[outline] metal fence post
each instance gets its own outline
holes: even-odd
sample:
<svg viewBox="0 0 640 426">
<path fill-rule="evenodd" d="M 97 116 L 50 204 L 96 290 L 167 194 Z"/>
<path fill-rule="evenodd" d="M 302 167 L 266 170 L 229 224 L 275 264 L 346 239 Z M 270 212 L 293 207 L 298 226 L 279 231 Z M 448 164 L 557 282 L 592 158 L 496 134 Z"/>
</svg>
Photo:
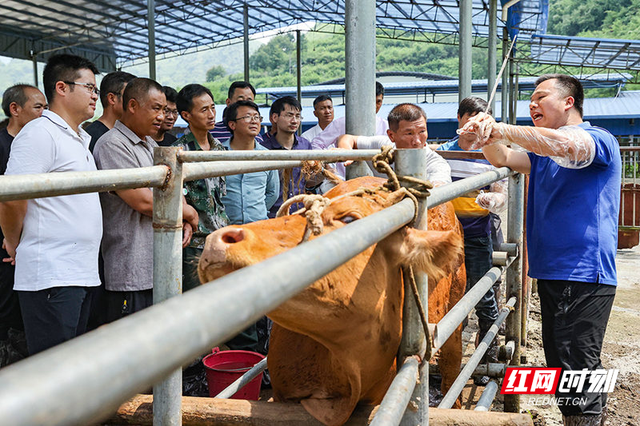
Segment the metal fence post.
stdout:
<svg viewBox="0 0 640 426">
<path fill-rule="evenodd" d="M 523 308 L 522 281 L 522 255 L 519 255 L 511 264 L 506 273 L 507 299 L 516 296 L 515 312 L 507 318 L 506 333 L 506 342 L 514 341 L 515 345 L 513 356 L 510 363 L 511 367 L 520 365 L 521 339 L 521 313 Z M 508 199 L 507 242 L 518 244 L 518 253 L 522 253 L 524 213 L 524 185 L 525 177 L 521 174 L 517 174 L 509 178 Z M 506 412 L 520 412 L 520 395 L 505 395 L 504 402 L 504 408 Z"/>
<path fill-rule="evenodd" d="M 424 353 L 426 346 L 425 334 L 422 325 L 419 312 L 410 287 L 405 281 L 403 319 L 403 335 L 399 353 L 399 361 L 396 365 L 401 365 L 405 357 Z M 419 371 L 419 381 L 414 389 L 409 408 L 405 412 L 401 425 L 412 426 L 428 426 L 429 391 L 428 368 L 428 360 L 430 354 L 426 354 Z M 397 149 L 395 153 L 395 169 L 398 175 L 415 177 L 423 180 L 427 179 L 426 168 L 426 151 L 422 149 Z M 414 272 L 419 293 L 425 313 L 428 314 L 428 285 L 427 276 L 422 273 Z M 418 214 L 414 226 L 418 229 L 427 229 L 427 206 L 426 199 L 419 200 Z M 410 186 L 404 182 L 402 186 Z"/>
<path fill-rule="evenodd" d="M 182 163 L 177 161 L 178 148 L 170 147 L 162 147 L 154 149 L 154 164 L 164 164 L 170 168 L 165 185 L 160 188 L 153 188 L 153 228 L 154 232 L 153 249 L 154 264 L 153 271 L 154 279 L 153 300 L 156 304 L 182 293 Z M 175 370 L 163 381 L 153 387 L 153 400 L 154 426 L 180 426 L 182 422 L 181 404 L 182 392 L 182 369 Z"/>
</svg>

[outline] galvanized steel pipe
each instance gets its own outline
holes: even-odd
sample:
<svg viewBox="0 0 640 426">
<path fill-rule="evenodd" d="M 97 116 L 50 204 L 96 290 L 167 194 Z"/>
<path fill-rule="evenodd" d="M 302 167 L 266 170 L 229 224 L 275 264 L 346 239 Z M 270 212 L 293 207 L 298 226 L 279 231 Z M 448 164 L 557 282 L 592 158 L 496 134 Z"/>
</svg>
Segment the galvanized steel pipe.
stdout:
<svg viewBox="0 0 640 426">
<path fill-rule="evenodd" d="M 36 424 L 59 425 L 96 423 L 112 414 L 122 402 L 164 378 L 190 360 L 241 331 L 260 317 L 375 243 L 399 229 L 414 217 L 414 203 L 406 198 L 395 205 L 253 266 L 242 269 L 222 278 L 112 323 L 8 367 L 0 369 L 0 424 Z M 305 268 L 291 268 L 290 265 L 305 265 Z"/>
<path fill-rule="evenodd" d="M 413 391 L 416 385 L 418 378 L 419 362 L 417 357 L 413 356 L 405 359 L 403 364 L 390 386 L 378 409 L 374 418 L 369 426 L 394 426 L 399 424 L 410 400 Z"/>
<path fill-rule="evenodd" d="M 426 337 L 421 320 L 420 312 L 410 284 L 405 276 L 404 289 L 403 322 L 403 334 L 399 354 L 398 364 L 403 362 L 402 358 L 417 355 L 424 360 L 424 354 L 426 350 Z M 402 425 L 428 424 L 429 393 L 428 384 L 428 366 L 419 372 L 419 381 L 412 391 L 411 399 L 417 410 L 406 410 L 401 422 Z M 427 170 L 426 149 L 397 149 L 394 154 L 395 160 L 395 170 L 398 175 L 411 177 L 423 180 L 427 179 Z M 428 282 L 427 275 L 419 271 L 413 270 L 419 297 L 424 311 L 425 316 L 428 312 Z M 417 229 L 427 230 L 427 204 L 425 199 L 418 199 L 418 208 L 414 226 Z M 402 182 L 402 186 L 414 187 L 414 184 Z"/>
<path fill-rule="evenodd" d="M 498 390 L 499 386 L 497 380 L 490 380 L 486 386 L 479 399 L 474 410 L 475 411 L 489 411 Z"/>
<path fill-rule="evenodd" d="M 266 357 L 256 364 L 249 370 L 225 389 L 215 396 L 215 398 L 224 399 L 230 398 L 246 385 L 254 379 L 260 374 L 267 368 L 267 357 Z"/>
<path fill-rule="evenodd" d="M 154 164 L 166 164 L 171 170 L 166 183 L 162 188 L 154 188 L 153 195 L 153 303 L 158 304 L 182 293 L 182 190 L 183 186 L 182 175 L 182 164 L 177 161 L 177 153 L 179 149 L 175 147 L 159 147 L 154 150 Z M 167 376 L 164 380 L 153 387 L 153 406 L 154 426 L 180 426 L 182 422 L 181 404 L 182 400 L 182 368 L 177 368 Z"/>
<path fill-rule="evenodd" d="M 373 156 L 380 153 L 380 150 L 361 150 L 334 149 L 330 150 L 274 150 L 270 151 L 258 150 L 214 151 L 180 151 L 177 159 L 181 162 L 222 161 L 248 161 L 252 160 L 269 161 L 287 161 L 291 160 L 300 161 L 305 160 L 328 161 L 333 162 L 351 160 L 371 160 Z"/>
<path fill-rule="evenodd" d="M 427 199 L 427 206 L 430 208 L 454 199 L 468 192 L 485 186 L 509 176 L 513 175 L 516 173 L 507 167 L 498 168 L 498 169 L 478 174 L 472 177 L 460 180 L 447 185 L 438 187 L 430 190 L 430 195 Z"/>
<path fill-rule="evenodd" d="M 501 378 L 505 376 L 506 370 L 506 365 L 502 363 L 489 363 L 485 364 L 479 364 L 476 368 L 472 374 L 472 376 L 487 376 L 497 378 Z M 429 374 L 440 374 L 440 370 L 438 364 L 429 364 Z"/>
<path fill-rule="evenodd" d="M 507 269 L 506 276 L 506 297 L 517 297 L 514 315 L 510 316 L 506 323 L 506 339 L 515 341 L 514 353 L 509 366 L 520 366 L 520 346 L 521 348 L 523 302 L 522 269 L 523 261 L 522 256 L 518 256 Z M 524 187 L 525 175 L 519 174 L 509 177 L 508 200 L 507 241 L 516 245 L 521 249 L 523 243 L 524 205 Z M 508 412 L 520 412 L 520 394 L 509 394 L 504 397 L 504 409 Z"/>
<path fill-rule="evenodd" d="M 451 408 L 457 399 L 462 390 L 476 368 L 493 340 L 497 334 L 500 326 L 508 316 L 511 309 L 516 303 L 516 298 L 512 297 L 502 309 L 498 317 L 494 322 L 481 342 L 463 369 L 460 373 L 437 408 Z"/>
<path fill-rule="evenodd" d="M 492 267 L 460 300 L 441 320 L 436 326 L 433 338 L 433 345 L 432 352 L 429 357 L 430 358 L 439 350 L 458 327 L 469 313 L 497 280 L 501 276 L 502 270 L 497 267 Z"/>
<path fill-rule="evenodd" d="M 231 162 L 227 161 L 222 161 L 218 162 L 186 163 L 183 166 L 184 181 L 190 181 L 205 178 L 263 171 L 268 170 L 284 169 L 302 166 L 302 161 L 235 161 Z"/>
<path fill-rule="evenodd" d="M 81 172 L 48 173 L 25 175 L 6 175 L 0 176 L 0 201 L 20 200 L 94 192 L 102 192 L 143 187 L 158 187 L 164 185 L 169 168 L 163 165 L 158 166 L 130 169 L 104 170 Z"/>
</svg>

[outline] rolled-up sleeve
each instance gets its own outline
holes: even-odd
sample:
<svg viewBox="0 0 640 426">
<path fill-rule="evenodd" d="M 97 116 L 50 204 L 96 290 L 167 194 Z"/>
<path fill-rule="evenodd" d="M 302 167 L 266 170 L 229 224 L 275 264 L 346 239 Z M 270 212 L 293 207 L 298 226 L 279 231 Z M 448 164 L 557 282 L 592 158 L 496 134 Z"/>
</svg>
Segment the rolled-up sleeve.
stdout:
<svg viewBox="0 0 640 426">
<path fill-rule="evenodd" d="M 428 179 L 431 181 L 439 181 L 447 183 L 451 183 L 451 169 L 449 165 L 445 159 L 433 151 L 429 148 L 424 148 L 427 152 L 426 158 L 427 162 L 426 168 Z"/>
</svg>

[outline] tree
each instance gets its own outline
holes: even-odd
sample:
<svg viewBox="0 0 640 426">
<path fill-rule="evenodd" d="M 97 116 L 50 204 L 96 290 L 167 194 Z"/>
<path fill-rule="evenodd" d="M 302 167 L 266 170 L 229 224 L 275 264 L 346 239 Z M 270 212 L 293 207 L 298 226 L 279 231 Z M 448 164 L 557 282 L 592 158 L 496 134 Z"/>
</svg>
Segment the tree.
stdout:
<svg viewBox="0 0 640 426">
<path fill-rule="evenodd" d="M 227 73 L 224 67 L 220 65 L 215 65 L 208 70 L 206 74 L 206 81 L 209 82 L 214 82 L 219 79 L 225 76 Z"/>
</svg>

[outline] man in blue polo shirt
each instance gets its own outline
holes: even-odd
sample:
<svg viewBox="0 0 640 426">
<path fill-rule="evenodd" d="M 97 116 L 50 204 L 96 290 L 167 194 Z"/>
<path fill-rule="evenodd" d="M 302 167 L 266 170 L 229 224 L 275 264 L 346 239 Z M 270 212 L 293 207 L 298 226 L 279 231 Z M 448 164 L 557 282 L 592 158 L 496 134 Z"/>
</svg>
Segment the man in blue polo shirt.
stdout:
<svg viewBox="0 0 640 426">
<path fill-rule="evenodd" d="M 497 167 L 507 166 L 519 172 L 530 174 L 527 216 L 527 229 L 530 277 L 537 278 L 541 305 L 543 342 L 547 366 L 571 370 L 594 370 L 602 368 L 600 356 L 604 334 L 615 295 L 617 280 L 615 262 L 617 243 L 617 223 L 620 200 L 621 163 L 618 142 L 609 132 L 582 120 L 583 89 L 578 79 L 560 74 L 550 74 L 538 78 L 530 103 L 530 114 L 535 127 L 509 125 L 498 123 L 489 115 L 479 114 L 467 123 L 461 132 L 476 133 L 477 139 L 469 148 L 482 147 L 486 158 Z M 607 393 L 589 393 L 585 385 L 580 393 L 574 387 L 568 392 L 556 392 L 563 398 L 558 403 L 566 425 L 599 425 L 605 422 Z M 516 143 L 530 152 L 515 151 L 498 142 Z M 576 397 L 586 399 L 586 403 L 572 405 Z"/>
</svg>

